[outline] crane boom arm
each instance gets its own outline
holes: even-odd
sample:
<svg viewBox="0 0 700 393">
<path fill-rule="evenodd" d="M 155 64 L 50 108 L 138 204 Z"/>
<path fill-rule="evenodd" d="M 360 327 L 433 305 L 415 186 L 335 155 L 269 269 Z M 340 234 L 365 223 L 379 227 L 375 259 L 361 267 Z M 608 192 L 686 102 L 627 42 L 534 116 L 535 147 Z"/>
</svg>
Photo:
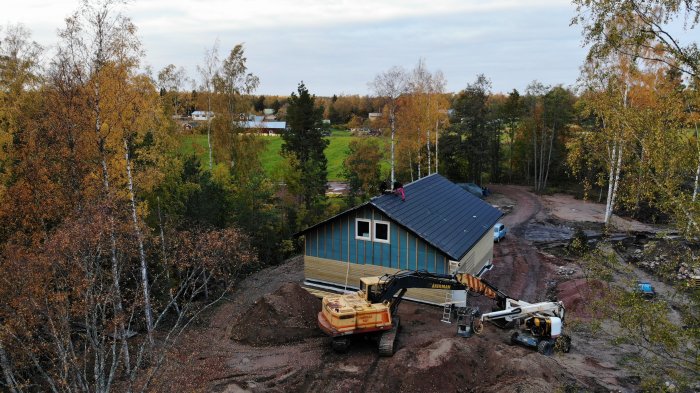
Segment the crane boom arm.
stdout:
<svg viewBox="0 0 700 393">
<path fill-rule="evenodd" d="M 471 292 L 481 294 L 493 299 L 508 298 L 505 294 L 486 281 L 482 279 L 472 275 L 465 273 L 458 273 L 453 277 L 458 281 L 468 287 L 468 290 Z"/>
<path fill-rule="evenodd" d="M 406 291 L 411 288 L 422 288 L 456 290 L 463 290 L 478 294 L 481 294 L 493 299 L 497 299 L 500 302 L 505 300 L 507 296 L 492 285 L 482 279 L 466 273 L 458 273 L 453 275 L 445 274 L 433 273 L 425 271 L 403 271 L 390 275 L 385 275 L 378 278 L 378 285 L 375 291 L 368 292 L 368 299 L 371 303 L 390 302 L 393 314 Z"/>
<path fill-rule="evenodd" d="M 493 320 L 503 318 L 507 320 L 511 320 L 534 316 L 552 316 L 557 317 L 563 320 L 565 310 L 562 302 L 547 302 L 533 303 L 533 304 L 518 300 L 507 299 L 506 303 L 506 307 L 502 310 L 482 314 L 480 319 L 483 321 Z"/>
</svg>

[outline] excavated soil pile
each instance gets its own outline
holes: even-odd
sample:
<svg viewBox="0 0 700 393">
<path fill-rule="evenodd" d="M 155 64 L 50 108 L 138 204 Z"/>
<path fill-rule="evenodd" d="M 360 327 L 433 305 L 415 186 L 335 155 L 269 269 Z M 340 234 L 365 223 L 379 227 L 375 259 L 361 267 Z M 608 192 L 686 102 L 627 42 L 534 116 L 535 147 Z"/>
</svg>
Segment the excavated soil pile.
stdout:
<svg viewBox="0 0 700 393">
<path fill-rule="evenodd" d="M 232 334 L 231 338 L 237 341 L 254 346 L 261 346 L 281 344 L 299 341 L 309 337 L 318 336 L 322 334 L 317 326 L 317 314 L 320 309 L 320 300 L 315 297 L 301 287 L 296 283 L 286 283 L 273 293 L 267 294 L 257 300 L 233 322 Z"/>
<path fill-rule="evenodd" d="M 451 337 L 433 340 L 418 348 L 409 347 L 401 349 L 391 358 L 377 358 L 376 354 L 370 353 L 362 359 L 347 356 L 337 360 L 338 366 L 327 368 L 306 378 L 314 382 L 303 387 L 303 391 L 337 393 L 351 391 L 441 392 L 543 392 L 577 386 L 577 382 L 560 367 L 554 358 L 541 355 L 533 350 L 474 337 L 469 339 Z M 369 372 L 365 372 L 367 365 L 360 360 L 372 363 Z"/>
<path fill-rule="evenodd" d="M 549 391 L 553 386 L 566 386 L 573 380 L 565 374 L 552 358 L 546 357 L 528 349 L 491 342 L 477 338 L 473 340 L 462 340 L 455 338 L 446 338 L 437 341 L 426 347 L 414 351 L 407 351 L 398 354 L 397 363 L 407 365 L 406 371 L 399 368 L 393 370 L 394 375 L 389 380 L 399 383 L 398 391 L 461 391 L 500 392 L 508 391 L 529 392 Z M 435 375 L 441 375 L 436 380 Z"/>
<path fill-rule="evenodd" d="M 560 283 L 557 287 L 557 298 L 563 302 L 567 312 L 568 313 L 582 319 L 589 319 L 594 315 L 592 308 L 594 299 L 601 299 L 604 287 L 603 283 L 597 280 L 577 279 L 575 280 L 567 281 Z"/>
</svg>

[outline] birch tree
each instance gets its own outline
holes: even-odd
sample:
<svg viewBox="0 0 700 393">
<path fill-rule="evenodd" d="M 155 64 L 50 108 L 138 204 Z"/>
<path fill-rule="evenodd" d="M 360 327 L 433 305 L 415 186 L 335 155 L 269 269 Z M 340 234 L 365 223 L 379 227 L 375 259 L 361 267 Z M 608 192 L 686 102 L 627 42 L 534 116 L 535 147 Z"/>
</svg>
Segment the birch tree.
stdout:
<svg viewBox="0 0 700 393">
<path fill-rule="evenodd" d="M 201 89 L 206 92 L 207 114 L 207 129 L 208 165 L 210 172 L 213 168 L 212 138 L 211 135 L 211 114 L 213 109 L 212 102 L 212 96 L 214 92 L 214 79 L 218 71 L 220 62 L 219 57 L 219 40 L 217 39 L 211 48 L 205 49 L 203 64 L 196 67 L 201 77 Z"/>
<path fill-rule="evenodd" d="M 130 20 L 113 9 L 121 5 L 120 1 L 105 0 L 92 3 L 87 1 L 70 17 L 66 19 L 66 27 L 59 33 L 62 43 L 59 50 L 64 54 L 75 76 L 85 88 L 87 106 L 90 112 L 100 164 L 104 199 L 111 200 L 114 191 L 111 186 L 110 157 L 108 138 L 113 135 L 112 130 L 105 123 L 107 117 L 115 115 L 107 104 L 106 98 L 118 96 L 118 92 L 108 90 L 119 87 L 111 79 L 113 75 L 123 72 L 123 67 L 135 67 L 139 54 L 139 43 L 134 35 L 135 27 Z M 126 339 L 125 315 L 122 302 L 121 275 L 122 269 L 117 247 L 116 219 L 110 214 L 110 245 L 112 285 L 114 292 L 113 299 L 119 327 L 117 334 L 122 340 L 122 354 L 129 364 L 130 353 Z"/>
<path fill-rule="evenodd" d="M 395 170 L 395 155 L 396 133 L 396 118 L 398 106 L 398 100 L 400 96 L 406 92 L 408 80 L 406 71 L 402 67 L 394 66 L 388 70 L 379 74 L 375 77 L 374 81 L 370 83 L 370 88 L 374 91 L 376 95 L 384 99 L 389 116 L 390 134 L 391 145 L 390 146 L 391 181 L 392 185 L 396 181 Z"/>
<path fill-rule="evenodd" d="M 214 107 L 219 116 L 213 120 L 213 139 L 215 144 L 214 151 L 215 158 L 221 162 L 228 162 L 230 171 L 238 182 L 246 182 L 253 174 L 261 172 L 261 164 L 258 157 L 264 146 L 264 142 L 255 134 L 255 130 L 242 128 L 240 124 L 242 116 L 247 121 L 247 116 L 252 105 L 248 96 L 259 86 L 259 78 L 247 70 L 247 61 L 242 43 L 234 46 L 221 64 L 213 79 L 214 90 L 216 97 L 216 103 Z"/>
<path fill-rule="evenodd" d="M 249 238 L 233 227 L 221 230 L 199 229 L 174 235 L 156 251 L 153 245 L 158 243 L 143 222 L 142 215 L 150 210 L 142 195 L 163 181 L 165 168 L 173 168 L 169 142 L 168 127 L 159 106 L 157 90 L 150 78 L 138 72 L 138 63 L 141 55 L 133 24 L 121 14 L 122 4 L 118 1 L 84 2 L 79 10 L 68 18 L 49 70 L 31 86 L 26 83 L 18 89 L 25 97 L 11 102 L 18 107 L 8 112 L 4 95 L 0 112 L 12 127 L 12 144 L 7 151 L 12 157 L 12 180 L 2 179 L 2 187 L 8 187 L 0 207 L 0 386 L 10 391 L 148 391 L 173 342 L 197 313 L 212 303 L 201 303 L 201 295 L 207 290 L 217 293 L 212 302 L 227 292 L 235 276 L 249 271 L 257 261 Z M 0 66 L 3 85 L 0 94 L 6 93 L 7 71 L 14 71 L 2 56 Z M 170 229 L 162 225 L 161 240 Z M 145 331 L 145 337 L 132 338 Z"/>
<path fill-rule="evenodd" d="M 180 96 L 186 86 L 190 81 L 183 67 L 177 67 L 173 64 L 169 64 L 159 71 L 157 77 L 157 84 L 163 103 L 163 107 L 166 113 L 170 115 L 174 115 L 178 116 L 182 114 L 182 109 L 183 103 Z"/>
<path fill-rule="evenodd" d="M 628 144 L 631 140 L 631 136 L 627 121 L 629 100 L 631 64 L 623 59 L 619 59 L 620 73 L 615 72 L 615 68 L 605 68 L 605 64 L 592 64 L 586 69 L 587 75 L 587 92 L 584 96 L 583 102 L 587 112 L 595 116 L 597 120 L 598 151 L 605 153 L 604 158 L 606 165 L 608 186 L 604 219 L 605 225 L 610 225 L 610 221 L 616 205 L 622 170 L 625 161 L 625 154 L 629 154 Z M 617 63 L 612 63 L 617 67 Z"/>
<path fill-rule="evenodd" d="M 572 24 L 577 24 L 582 27 L 583 45 L 589 45 L 588 62 L 594 62 L 609 58 L 629 58 L 633 62 L 642 60 L 647 64 L 659 65 L 678 73 L 691 85 L 697 86 L 700 73 L 700 49 L 692 34 L 700 20 L 700 4 L 696 1 L 674 0 L 670 1 L 652 0 L 628 0 L 622 1 L 600 0 L 576 0 L 577 14 L 572 20 Z M 694 180 L 696 183 L 700 177 L 700 155 L 696 161 Z M 685 220 L 689 220 L 689 225 L 695 225 L 695 221 L 684 207 Z M 676 27 L 682 23 L 683 31 L 679 32 Z"/>
<path fill-rule="evenodd" d="M 417 151 L 417 159 L 418 177 L 421 178 L 421 154 L 423 142 L 425 143 L 425 160 L 428 176 L 433 172 L 433 167 L 437 168 L 437 146 L 439 123 L 446 119 L 446 111 L 448 104 L 443 95 L 446 82 L 443 74 L 439 70 L 433 73 L 428 70 L 424 60 L 420 59 L 409 76 L 407 101 L 410 108 L 403 111 L 409 119 L 410 127 L 415 127 L 419 143 Z"/>
<path fill-rule="evenodd" d="M 0 26 L 0 201 L 2 201 L 7 180 L 11 177 L 12 169 L 12 161 L 11 156 L 13 139 L 13 135 L 21 131 L 21 106 L 30 96 L 29 91 L 36 87 L 39 81 L 39 58 L 42 48 L 35 42 L 31 40 L 31 35 L 28 29 L 22 25 L 9 25 L 4 27 Z"/>
<path fill-rule="evenodd" d="M 612 55 L 641 59 L 655 63 L 661 63 L 682 73 L 693 79 L 700 77 L 700 52 L 697 41 L 691 33 L 700 21 L 700 4 L 696 0 L 574 0 L 577 12 L 571 23 L 582 26 L 583 45 L 589 46 L 588 60 L 605 58 Z M 683 32 L 677 32 L 677 25 L 682 25 Z"/>
</svg>

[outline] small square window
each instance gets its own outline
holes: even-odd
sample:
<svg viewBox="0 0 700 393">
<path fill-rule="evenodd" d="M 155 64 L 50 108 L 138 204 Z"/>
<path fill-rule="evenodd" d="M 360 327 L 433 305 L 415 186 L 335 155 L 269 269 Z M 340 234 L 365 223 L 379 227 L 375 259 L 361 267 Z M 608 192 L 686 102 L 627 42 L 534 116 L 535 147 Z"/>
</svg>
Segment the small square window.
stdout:
<svg viewBox="0 0 700 393">
<path fill-rule="evenodd" d="M 385 243 L 389 243 L 389 237 L 390 229 L 389 222 L 381 221 L 374 221 L 374 235 L 373 240 L 379 242 Z"/>
<path fill-rule="evenodd" d="M 365 219 L 356 219 L 356 239 L 367 240 L 372 240 L 371 233 L 371 220 Z"/>
</svg>

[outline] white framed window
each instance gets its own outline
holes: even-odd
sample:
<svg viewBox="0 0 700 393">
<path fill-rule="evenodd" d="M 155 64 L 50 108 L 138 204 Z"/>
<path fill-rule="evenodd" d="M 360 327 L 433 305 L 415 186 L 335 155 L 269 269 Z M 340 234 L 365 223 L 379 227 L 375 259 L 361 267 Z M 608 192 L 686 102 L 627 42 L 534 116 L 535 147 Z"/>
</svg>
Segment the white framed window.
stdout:
<svg viewBox="0 0 700 393">
<path fill-rule="evenodd" d="M 373 234 L 373 240 L 377 242 L 386 243 L 390 243 L 390 223 L 385 221 L 373 220 L 374 227 Z"/>
<path fill-rule="evenodd" d="M 355 228 L 355 238 L 359 240 L 365 240 L 370 241 L 372 240 L 371 231 L 371 219 L 365 219 L 357 218 Z"/>
</svg>

